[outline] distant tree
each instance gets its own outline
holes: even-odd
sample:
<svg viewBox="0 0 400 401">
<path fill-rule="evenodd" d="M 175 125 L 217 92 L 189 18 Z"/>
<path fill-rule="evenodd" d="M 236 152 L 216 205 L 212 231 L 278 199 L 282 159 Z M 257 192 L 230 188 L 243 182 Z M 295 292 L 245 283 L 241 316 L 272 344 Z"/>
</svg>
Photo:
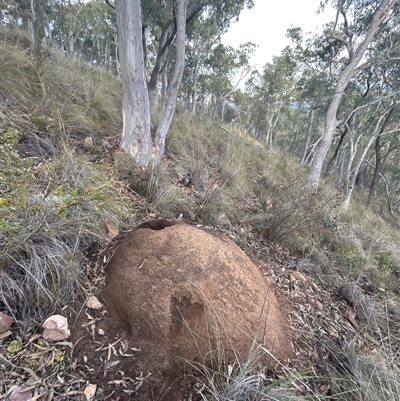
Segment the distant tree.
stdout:
<svg viewBox="0 0 400 401">
<path fill-rule="evenodd" d="M 323 165 L 327 154 L 332 143 L 334 132 L 340 122 L 337 117 L 337 113 L 343 97 L 345 90 L 353 76 L 368 64 L 364 59 L 369 46 L 375 41 L 378 35 L 387 32 L 384 28 L 384 22 L 386 21 L 394 27 L 396 23 L 393 17 L 399 13 L 399 0 L 382 0 L 377 2 L 376 0 L 333 0 L 332 3 L 337 11 L 336 19 L 329 33 L 331 38 L 335 39 L 347 52 L 348 57 L 344 67 L 340 72 L 337 78 L 333 96 L 329 104 L 326 115 L 324 132 L 321 139 L 310 167 L 308 178 L 311 185 L 316 188 L 319 184 Z M 353 21 L 349 20 L 351 14 L 354 16 Z M 329 1 L 325 0 L 321 4 L 324 5 Z M 340 15 L 343 22 L 339 23 Z"/>
<path fill-rule="evenodd" d="M 253 101 L 246 105 L 247 109 L 248 123 L 247 129 L 258 139 L 262 139 L 270 149 L 273 145 L 274 141 L 280 125 L 287 122 L 283 116 L 290 106 L 295 89 L 294 81 L 296 66 L 296 62 L 292 59 L 290 55 L 284 53 L 280 56 L 274 57 L 272 63 L 267 63 L 264 67 L 262 74 L 254 73 L 246 83 L 246 91 Z"/>
<path fill-rule="evenodd" d="M 204 59 L 201 67 L 198 72 L 198 87 L 200 92 L 199 97 L 204 106 L 208 108 L 209 115 L 213 118 L 224 119 L 226 106 L 231 102 L 233 94 L 242 80 L 250 73 L 249 57 L 254 49 L 254 44 L 248 43 L 239 46 L 239 50 L 232 47 L 219 44 L 208 49 L 207 55 Z"/>
</svg>

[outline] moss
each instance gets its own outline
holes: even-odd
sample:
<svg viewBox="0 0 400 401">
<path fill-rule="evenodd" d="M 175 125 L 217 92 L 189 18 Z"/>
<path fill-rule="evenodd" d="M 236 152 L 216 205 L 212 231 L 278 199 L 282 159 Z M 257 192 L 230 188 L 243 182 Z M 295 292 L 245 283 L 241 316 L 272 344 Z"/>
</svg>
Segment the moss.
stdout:
<svg viewBox="0 0 400 401">
<path fill-rule="evenodd" d="M 54 358 L 52 363 L 52 367 L 57 366 L 58 366 L 62 369 L 66 368 L 65 367 L 65 351 L 63 350 L 57 349 L 54 354 Z"/>
<path fill-rule="evenodd" d="M 23 345 L 20 340 L 16 339 L 11 341 L 7 348 L 7 351 L 11 354 L 16 354 L 22 350 L 23 349 Z"/>
</svg>

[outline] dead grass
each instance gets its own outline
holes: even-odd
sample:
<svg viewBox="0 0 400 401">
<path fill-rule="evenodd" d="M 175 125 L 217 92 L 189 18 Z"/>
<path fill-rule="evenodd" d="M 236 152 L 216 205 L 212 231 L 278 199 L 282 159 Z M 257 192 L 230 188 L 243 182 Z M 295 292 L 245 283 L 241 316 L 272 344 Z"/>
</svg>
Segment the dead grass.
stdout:
<svg viewBox="0 0 400 401">
<path fill-rule="evenodd" d="M 119 225 L 125 208 L 112 185 L 109 175 L 98 167 L 93 166 L 83 155 L 78 155 L 61 142 L 31 141 L 29 149 L 39 155 L 51 151 L 51 158 L 34 157 L 24 158 L 18 155 L 10 140 L 3 140 L 0 146 L 1 159 L 6 162 L 0 166 L 1 182 L 6 183 L 0 194 L 0 263 L 2 274 L 0 297 L 0 304 L 12 313 L 19 325 L 25 329 L 39 323 L 51 308 L 62 305 L 76 297 L 85 279 L 82 267 L 84 260 L 83 252 L 96 243 L 105 244 L 109 240 L 104 222 L 109 219 Z M 34 143 L 41 145 L 36 151 Z M 6 131 L 10 137 L 12 131 Z"/>
<path fill-rule="evenodd" d="M 41 322 L 46 313 L 53 308 L 64 304 L 75 298 L 85 279 L 83 267 L 85 258 L 83 252 L 96 243 L 104 244 L 109 240 L 104 222 L 106 218 L 119 225 L 127 212 L 122 199 L 113 187 L 113 173 L 105 167 L 96 166 L 87 156 L 74 149 L 74 145 L 81 147 L 84 138 L 90 135 L 99 146 L 98 154 L 102 152 L 102 138 L 118 132 L 121 119 L 119 105 L 119 83 L 107 74 L 76 60 L 72 61 L 60 54 L 49 54 L 40 66 L 35 63 L 28 40 L 21 32 L 0 29 L 0 76 L 0 150 L 2 162 L 0 168 L 0 268 L 2 275 L 0 295 L 0 307 L 9 311 L 21 329 L 25 331 Z"/>
<path fill-rule="evenodd" d="M 92 135 L 111 136 L 119 134 L 122 124 L 120 94 L 120 83 L 112 75 L 76 59 L 71 59 L 61 54 L 50 52 L 39 68 L 35 63 L 30 47 L 24 45 L 27 40 L 22 32 L 16 31 L 10 31 L 0 28 L 0 59 L 1 69 L 0 92 L 3 99 L 3 105 L 9 110 L 4 117 L 7 124 L 11 124 L 22 131 L 26 128 L 42 131 L 65 132 L 69 135 L 85 136 Z"/>
</svg>

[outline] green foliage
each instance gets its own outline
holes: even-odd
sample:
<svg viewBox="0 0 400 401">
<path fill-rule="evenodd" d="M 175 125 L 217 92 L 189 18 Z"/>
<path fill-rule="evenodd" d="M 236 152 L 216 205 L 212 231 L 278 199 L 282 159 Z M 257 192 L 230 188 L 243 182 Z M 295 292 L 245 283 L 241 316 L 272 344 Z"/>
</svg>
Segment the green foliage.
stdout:
<svg viewBox="0 0 400 401">
<path fill-rule="evenodd" d="M 389 292 L 398 291 L 398 286 L 399 282 L 398 277 L 393 261 L 393 257 L 391 252 L 380 251 L 375 257 L 375 259 L 380 278 L 380 284 L 378 288 L 381 291 L 385 292 Z"/>
<path fill-rule="evenodd" d="M 23 345 L 20 340 L 16 339 L 10 342 L 7 348 L 7 352 L 8 352 L 11 354 L 16 354 L 19 352 L 23 349 Z"/>
<path fill-rule="evenodd" d="M 9 143 L 0 147 L 2 159 L 8 161 L 0 166 L 1 182 L 5 183 L 0 190 L 0 209 L 1 213 L 0 228 L 0 264 L 2 272 L 0 303 L 20 319 L 27 320 L 41 318 L 55 303 L 64 304 L 78 291 L 84 278 L 81 266 L 83 258 L 81 253 L 95 242 L 102 243 L 107 242 L 107 234 L 104 229 L 105 217 L 117 222 L 123 206 L 109 183 L 108 175 L 91 165 L 86 158 L 61 145 L 51 159 L 44 159 L 38 164 L 33 164 L 32 160 L 22 158 Z"/>
<path fill-rule="evenodd" d="M 301 381 L 299 377 L 292 377 L 275 381 L 271 380 L 262 372 L 260 359 L 261 360 L 263 353 L 262 347 L 255 343 L 244 361 L 235 360 L 228 362 L 223 350 L 218 348 L 217 352 L 211 355 L 211 360 L 203 364 L 191 363 L 197 373 L 196 378 L 198 382 L 195 388 L 203 401 L 221 401 L 225 400 L 246 401 L 262 401 L 266 400 L 293 401 L 300 401 L 306 398 L 296 395 L 290 386 L 293 381 Z"/>
</svg>

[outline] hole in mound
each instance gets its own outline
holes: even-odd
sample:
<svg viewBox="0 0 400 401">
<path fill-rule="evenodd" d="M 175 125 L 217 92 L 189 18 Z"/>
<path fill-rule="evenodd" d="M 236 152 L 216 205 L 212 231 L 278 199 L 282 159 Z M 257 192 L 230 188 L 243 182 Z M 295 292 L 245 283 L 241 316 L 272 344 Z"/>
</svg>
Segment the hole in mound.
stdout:
<svg viewBox="0 0 400 401">
<path fill-rule="evenodd" d="M 192 304 L 190 298 L 184 296 L 179 299 L 175 297 L 171 297 L 170 310 L 172 317 L 172 323 L 171 327 L 173 332 L 177 333 L 181 332 L 183 325 L 188 326 L 193 329 L 199 325 L 203 319 L 204 313 L 204 309 L 202 304 L 196 303 Z"/>
<path fill-rule="evenodd" d="M 173 220 L 159 219 L 157 220 L 152 220 L 142 223 L 135 228 L 135 230 L 140 229 L 149 228 L 152 230 L 161 230 L 167 227 L 170 227 L 178 224 L 179 223 Z"/>
</svg>

